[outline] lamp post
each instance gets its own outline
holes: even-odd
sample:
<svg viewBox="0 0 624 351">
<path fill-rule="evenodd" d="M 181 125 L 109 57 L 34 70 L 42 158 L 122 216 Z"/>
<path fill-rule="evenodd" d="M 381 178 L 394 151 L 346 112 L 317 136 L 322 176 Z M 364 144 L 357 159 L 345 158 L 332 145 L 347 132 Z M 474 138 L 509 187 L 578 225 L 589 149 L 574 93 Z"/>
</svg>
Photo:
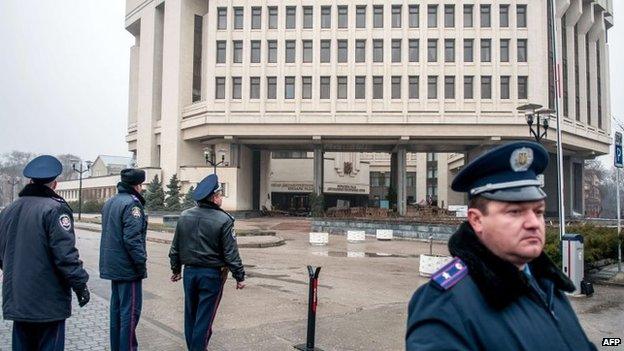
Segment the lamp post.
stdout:
<svg viewBox="0 0 624 351">
<path fill-rule="evenodd" d="M 517 110 L 525 113 L 526 122 L 529 127 L 530 134 L 536 139 L 536 141 L 541 143 L 542 138 L 548 135 L 547 134 L 549 126 L 549 120 L 551 116 L 555 111 L 551 109 L 542 108 L 542 106 L 538 104 L 527 104 L 521 106 L 517 108 Z"/>
<path fill-rule="evenodd" d="M 11 204 L 14 200 L 14 188 L 19 182 L 20 181 L 19 178 L 15 177 L 16 178 L 9 178 L 8 183 L 9 184 L 11 185 Z"/>
<path fill-rule="evenodd" d="M 83 162 L 77 160 L 73 163 L 72 164 L 72 168 L 75 172 L 79 173 L 79 190 L 78 211 L 78 220 L 81 220 L 82 202 L 82 184 L 83 174 L 90 170 L 91 164 L 91 162 L 87 161 L 87 168 L 83 170 Z M 79 169 L 77 166 L 76 168 L 76 163 L 79 163 Z"/>
<path fill-rule="evenodd" d="M 214 168 L 213 173 L 216 174 L 217 166 L 221 165 L 221 164 L 225 163 L 225 156 L 223 153 L 221 156 L 221 161 L 217 162 L 215 160 L 215 154 L 214 150 L 210 150 L 206 149 L 205 151 L 204 149 L 204 156 L 206 164 L 210 164 Z"/>
</svg>

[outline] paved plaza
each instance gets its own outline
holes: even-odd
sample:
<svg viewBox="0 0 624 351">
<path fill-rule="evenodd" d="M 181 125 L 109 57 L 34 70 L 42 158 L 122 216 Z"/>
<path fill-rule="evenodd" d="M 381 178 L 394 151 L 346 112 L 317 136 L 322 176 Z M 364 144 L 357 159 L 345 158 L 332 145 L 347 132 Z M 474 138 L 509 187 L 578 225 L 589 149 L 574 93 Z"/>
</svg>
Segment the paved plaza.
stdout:
<svg viewBox="0 0 624 351">
<path fill-rule="evenodd" d="M 306 219 L 286 218 L 263 218 L 237 221 L 237 229 L 270 229 L 286 240 L 286 244 L 278 247 L 240 249 L 248 276 L 245 290 L 236 291 L 234 279 L 228 280 L 222 302 L 215 323 L 210 350 L 293 350 L 293 345 L 305 341 L 308 283 L 306 265 L 321 266 L 317 323 L 317 345 L 324 350 L 403 350 L 407 303 L 415 289 L 427 280 L 418 276 L 418 255 L 429 251 L 428 243 L 413 241 L 380 242 L 371 237 L 361 244 L 348 244 L 343 236 L 334 235 L 330 237 L 330 246 L 314 248 L 307 243 L 309 223 Z M 183 329 L 183 294 L 181 282 L 171 284 L 168 257 L 169 245 L 150 241 L 148 245 L 149 262 L 147 279 L 144 283 L 144 306 L 138 333 L 140 348 L 146 350 L 184 350 Z M 107 350 L 109 282 L 98 278 L 99 233 L 80 229 L 77 234 L 80 253 L 91 276 L 89 284 L 92 291 L 92 300 L 84 309 L 74 306 L 74 314 L 67 322 L 66 350 Z M 624 287 L 597 286 L 595 295 L 591 298 L 572 299 L 572 303 L 591 339 L 599 346 L 603 337 L 624 337 Z M 0 350 L 10 350 L 11 323 L 4 321 L 0 323 Z M 446 244 L 434 244 L 434 253 L 446 254 Z M 149 233 L 148 235 L 161 238 L 165 233 Z"/>
</svg>

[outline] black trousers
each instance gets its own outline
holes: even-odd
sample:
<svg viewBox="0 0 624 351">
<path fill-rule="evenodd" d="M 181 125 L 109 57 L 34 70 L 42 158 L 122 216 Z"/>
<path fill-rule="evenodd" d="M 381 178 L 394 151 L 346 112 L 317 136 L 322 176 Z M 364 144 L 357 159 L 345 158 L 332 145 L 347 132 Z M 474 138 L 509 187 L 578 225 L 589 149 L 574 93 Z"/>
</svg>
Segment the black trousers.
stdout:
<svg viewBox="0 0 624 351">
<path fill-rule="evenodd" d="M 14 321 L 13 325 L 12 342 L 12 351 L 63 351 L 65 338 L 65 320 L 59 321 L 40 323 Z"/>
</svg>

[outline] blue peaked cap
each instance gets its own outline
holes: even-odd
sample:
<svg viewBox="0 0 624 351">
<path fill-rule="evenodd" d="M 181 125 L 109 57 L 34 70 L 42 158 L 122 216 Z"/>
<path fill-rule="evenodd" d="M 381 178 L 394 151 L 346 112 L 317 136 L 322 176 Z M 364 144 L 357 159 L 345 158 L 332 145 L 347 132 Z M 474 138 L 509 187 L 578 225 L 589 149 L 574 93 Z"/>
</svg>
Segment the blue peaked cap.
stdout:
<svg viewBox="0 0 624 351">
<path fill-rule="evenodd" d="M 542 145 L 534 142 L 526 141 L 519 141 L 501 145 L 490 150 L 473 160 L 460 171 L 453 181 L 451 187 L 454 191 L 467 192 L 470 198 L 481 196 L 493 200 L 509 202 L 537 201 L 546 198 L 546 194 L 541 188 L 541 183 L 537 176 L 543 173 L 548 164 L 549 158 L 548 153 Z"/>
<path fill-rule="evenodd" d="M 48 183 L 56 179 L 62 172 L 63 167 L 60 161 L 56 157 L 48 155 L 41 155 L 30 161 L 23 170 L 23 174 L 25 177 L 41 183 Z"/>
<path fill-rule="evenodd" d="M 198 201 L 210 196 L 220 189 L 220 184 L 218 178 L 216 174 L 210 174 L 201 181 L 197 186 L 193 193 L 193 200 Z"/>
</svg>

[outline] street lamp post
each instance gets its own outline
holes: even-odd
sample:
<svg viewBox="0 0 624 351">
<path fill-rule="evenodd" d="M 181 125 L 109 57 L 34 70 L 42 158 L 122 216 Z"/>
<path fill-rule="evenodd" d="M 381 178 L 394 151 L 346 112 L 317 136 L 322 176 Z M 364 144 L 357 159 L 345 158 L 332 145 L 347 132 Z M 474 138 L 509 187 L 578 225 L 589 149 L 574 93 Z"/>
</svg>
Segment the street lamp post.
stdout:
<svg viewBox="0 0 624 351">
<path fill-rule="evenodd" d="M 206 164 L 210 164 L 214 168 L 213 173 L 216 174 L 217 166 L 221 165 L 221 164 L 225 163 L 225 155 L 221 155 L 221 161 L 216 163 L 215 158 L 215 152 L 212 150 L 209 151 L 207 150 L 204 151 L 204 156 Z"/>
<path fill-rule="evenodd" d="M 72 163 L 72 167 L 75 172 L 79 173 L 79 189 L 78 210 L 78 220 L 81 220 L 82 202 L 82 184 L 83 174 L 87 172 L 90 168 L 91 165 L 89 161 L 87 164 L 87 168 L 83 170 L 83 162 L 78 161 L 78 162 L 80 166 L 76 168 L 76 163 Z"/>
<path fill-rule="evenodd" d="M 8 182 L 11 186 L 11 204 L 14 200 L 14 192 L 15 194 L 14 188 L 19 182 L 19 178 L 15 177 L 16 178 L 10 178 L 8 181 Z"/>
</svg>

